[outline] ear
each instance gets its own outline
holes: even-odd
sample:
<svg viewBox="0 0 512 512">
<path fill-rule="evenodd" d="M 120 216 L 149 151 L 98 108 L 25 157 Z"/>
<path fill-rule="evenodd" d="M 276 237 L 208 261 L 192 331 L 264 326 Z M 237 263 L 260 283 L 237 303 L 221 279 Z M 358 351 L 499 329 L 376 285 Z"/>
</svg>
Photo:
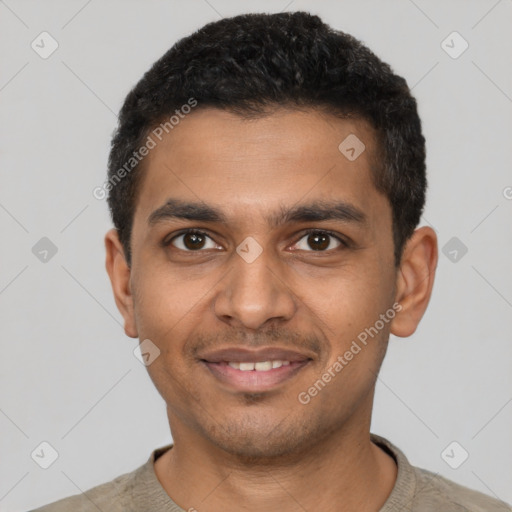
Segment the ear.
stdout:
<svg viewBox="0 0 512 512">
<path fill-rule="evenodd" d="M 134 311 L 133 296 L 131 292 L 131 286 L 130 282 L 131 272 L 124 255 L 124 251 L 116 229 L 110 229 L 105 236 L 106 258 L 106 269 L 110 279 L 117 307 L 124 319 L 124 328 L 126 335 L 133 338 L 137 338 L 138 334 L 135 321 Z"/>
<path fill-rule="evenodd" d="M 408 337 L 414 333 L 426 309 L 430 299 L 433 286 L 438 257 L 437 236 L 432 228 L 425 226 L 416 230 L 406 244 L 397 276 L 395 300 L 403 307 L 391 322 L 391 333 L 400 337 Z"/>
</svg>

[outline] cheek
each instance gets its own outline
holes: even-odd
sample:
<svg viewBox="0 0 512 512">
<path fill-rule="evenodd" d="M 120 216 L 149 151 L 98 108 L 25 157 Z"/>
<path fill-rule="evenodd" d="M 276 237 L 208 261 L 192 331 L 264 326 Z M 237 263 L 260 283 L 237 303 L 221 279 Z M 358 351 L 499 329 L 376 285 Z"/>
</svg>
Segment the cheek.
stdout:
<svg viewBox="0 0 512 512">
<path fill-rule="evenodd" d="M 373 354 L 380 354 L 382 346 L 388 336 L 391 321 L 394 315 L 394 310 L 388 312 L 392 305 L 390 301 L 389 284 L 383 274 L 367 272 L 348 279 L 334 280 L 324 292 L 324 298 L 318 310 L 318 316 L 323 319 L 328 329 L 327 334 L 331 340 L 332 352 L 330 364 L 339 357 L 347 353 L 347 359 L 353 360 L 358 359 L 362 365 L 366 365 L 365 361 L 373 361 Z M 346 352 L 351 350 L 352 354 Z"/>
<path fill-rule="evenodd" d="M 136 321 L 140 336 L 153 337 L 161 342 L 170 337 L 175 337 L 175 333 L 183 324 L 191 321 L 204 306 L 205 298 L 210 287 L 202 280 L 195 280 L 184 277 L 184 273 L 171 272 L 161 266 L 149 265 L 143 265 L 143 271 L 136 275 L 134 300 Z"/>
<path fill-rule="evenodd" d="M 337 272 L 332 273 L 330 277 L 322 279 L 323 283 L 316 293 L 317 299 L 322 301 L 322 309 L 328 313 L 335 325 L 337 323 L 343 327 L 348 327 L 347 322 L 356 326 L 366 319 L 371 318 L 379 308 L 387 295 L 386 286 L 380 269 L 369 268 L 369 264 L 361 262 L 360 264 L 342 268 Z"/>
</svg>

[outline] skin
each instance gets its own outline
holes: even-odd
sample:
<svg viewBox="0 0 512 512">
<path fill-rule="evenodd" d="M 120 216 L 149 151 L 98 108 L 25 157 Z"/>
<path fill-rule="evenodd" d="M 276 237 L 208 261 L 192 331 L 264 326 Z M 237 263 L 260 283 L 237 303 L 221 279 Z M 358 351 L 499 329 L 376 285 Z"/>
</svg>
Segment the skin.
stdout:
<svg viewBox="0 0 512 512">
<path fill-rule="evenodd" d="M 106 233 L 106 264 L 127 336 L 151 340 L 162 352 L 147 368 L 153 382 L 165 401 L 174 446 L 154 463 L 156 475 L 166 492 L 185 510 L 192 507 L 199 511 L 326 510 L 378 511 L 394 487 L 397 471 L 394 459 L 370 441 L 369 431 L 376 378 L 386 350 L 390 333 L 403 338 L 414 333 L 430 299 L 438 257 L 436 233 L 429 227 L 419 227 L 408 241 L 399 268 L 394 267 L 391 208 L 387 198 L 373 187 L 369 167 L 377 158 L 372 127 L 360 120 L 343 120 L 315 111 L 277 110 L 263 118 L 249 121 L 216 109 L 200 109 L 187 116 L 148 154 L 136 206 L 131 243 L 132 261 L 128 267 L 115 229 Z M 267 392 L 245 393 L 220 383 L 196 357 L 201 350 L 236 346 L 251 347 L 275 346 L 293 348 L 313 359 L 296 375 Z M 270 225 L 268 214 L 316 200 L 341 200 L 352 203 L 368 217 L 365 225 L 338 220 L 308 221 Z M 306 405 L 299 402 L 298 394 L 307 390 L 347 351 L 360 332 L 371 326 L 397 302 L 403 309 Z M 226 223 L 166 218 L 150 226 L 147 219 L 170 198 L 206 203 L 224 212 Z M 331 230 L 350 243 L 347 247 L 327 236 L 327 249 L 314 250 L 304 229 Z M 352 162 L 338 150 L 339 144 L 352 132 L 366 145 L 366 150 Z M 181 230 L 192 227 L 206 232 L 203 248 L 195 249 L 189 238 L 180 236 L 165 248 L 160 244 Z M 248 235 L 262 247 L 262 253 L 249 264 L 235 250 Z"/>
</svg>

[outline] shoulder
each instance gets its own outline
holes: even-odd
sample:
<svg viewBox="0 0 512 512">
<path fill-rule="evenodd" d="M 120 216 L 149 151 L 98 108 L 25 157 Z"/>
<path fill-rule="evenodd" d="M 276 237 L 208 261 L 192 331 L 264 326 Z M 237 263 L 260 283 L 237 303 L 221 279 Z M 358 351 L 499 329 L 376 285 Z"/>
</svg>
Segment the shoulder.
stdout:
<svg viewBox="0 0 512 512">
<path fill-rule="evenodd" d="M 29 512 L 98 512 L 98 510 L 103 510 L 111 512 L 126 512 L 131 510 L 130 505 L 131 497 L 137 481 L 137 476 L 145 466 L 144 465 L 132 472 L 123 474 L 110 481 L 92 488 L 84 492 L 67 497 L 33 510 Z"/>
<path fill-rule="evenodd" d="M 417 504 L 418 510 L 443 510 L 443 512 L 512 512 L 512 507 L 499 500 L 456 483 L 435 473 L 420 468 L 414 467 L 414 471 L 416 474 L 416 490 L 414 500 Z"/>
<path fill-rule="evenodd" d="M 456 483 L 436 473 L 411 465 L 402 451 L 384 437 L 371 434 L 372 441 L 378 445 L 394 458 L 397 464 L 398 472 L 394 488 L 380 512 L 394 512 L 398 510 L 416 512 L 512 512 L 512 507 L 504 502 Z"/>
</svg>

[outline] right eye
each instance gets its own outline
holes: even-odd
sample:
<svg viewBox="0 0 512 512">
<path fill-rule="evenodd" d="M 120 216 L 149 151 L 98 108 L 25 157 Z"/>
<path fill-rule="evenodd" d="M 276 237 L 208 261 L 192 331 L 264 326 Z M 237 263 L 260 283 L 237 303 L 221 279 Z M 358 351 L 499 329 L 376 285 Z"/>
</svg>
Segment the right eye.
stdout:
<svg viewBox="0 0 512 512">
<path fill-rule="evenodd" d="M 217 244 L 204 232 L 197 230 L 188 230 L 175 236 L 165 243 L 166 246 L 172 245 L 178 249 L 188 252 L 198 252 L 202 249 L 214 249 L 218 248 Z"/>
</svg>

